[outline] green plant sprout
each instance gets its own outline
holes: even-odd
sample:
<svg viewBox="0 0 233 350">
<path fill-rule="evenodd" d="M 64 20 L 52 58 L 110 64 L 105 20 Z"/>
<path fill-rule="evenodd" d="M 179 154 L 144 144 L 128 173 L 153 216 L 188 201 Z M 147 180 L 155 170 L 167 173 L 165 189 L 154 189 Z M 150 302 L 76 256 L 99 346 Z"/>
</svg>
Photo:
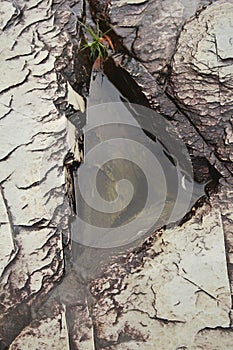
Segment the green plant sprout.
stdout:
<svg viewBox="0 0 233 350">
<path fill-rule="evenodd" d="M 107 48 L 104 44 L 103 42 L 105 38 L 104 38 L 109 31 L 111 31 L 111 28 L 105 32 L 103 33 L 100 28 L 98 21 L 96 24 L 96 31 L 90 27 L 81 22 L 79 22 L 85 30 L 91 37 L 93 39 L 92 41 L 88 41 L 87 44 L 86 44 L 81 47 L 81 51 L 88 48 L 90 49 L 90 58 L 94 60 L 95 57 L 100 58 L 106 57 L 107 55 Z M 109 42 L 110 39 L 107 38 L 105 39 Z"/>
</svg>

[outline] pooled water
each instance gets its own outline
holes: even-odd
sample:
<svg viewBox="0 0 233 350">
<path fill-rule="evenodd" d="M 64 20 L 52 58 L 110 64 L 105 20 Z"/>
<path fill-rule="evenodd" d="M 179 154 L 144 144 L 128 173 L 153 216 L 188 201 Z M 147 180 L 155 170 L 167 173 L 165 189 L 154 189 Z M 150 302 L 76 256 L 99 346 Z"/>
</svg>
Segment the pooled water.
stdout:
<svg viewBox="0 0 233 350">
<path fill-rule="evenodd" d="M 177 136 L 172 135 L 167 131 L 168 123 L 162 116 L 147 107 L 133 103 L 114 86 L 105 73 L 99 71 L 92 74 L 90 93 L 87 103 L 87 124 L 84 129 L 84 163 L 79 167 L 75 182 L 77 215 L 72 224 L 72 240 L 82 245 L 95 248 L 113 248 L 137 244 L 139 238 L 143 239 L 157 229 L 170 223 L 181 220 L 197 199 L 204 195 L 204 186 L 194 182 L 192 176 L 192 167 L 187 150 L 181 139 Z M 143 101 L 142 97 L 138 93 L 133 95 L 138 97 L 138 101 Z M 124 91 L 132 88 L 129 84 Z M 121 76 L 119 70 L 119 81 Z"/>
</svg>

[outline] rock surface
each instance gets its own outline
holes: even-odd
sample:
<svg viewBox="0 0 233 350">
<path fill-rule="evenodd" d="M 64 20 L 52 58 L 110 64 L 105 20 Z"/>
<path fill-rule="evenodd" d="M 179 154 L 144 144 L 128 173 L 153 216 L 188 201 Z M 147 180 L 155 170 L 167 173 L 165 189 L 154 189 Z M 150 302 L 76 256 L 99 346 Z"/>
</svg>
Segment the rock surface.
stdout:
<svg viewBox="0 0 233 350">
<path fill-rule="evenodd" d="M 155 236 L 150 248 L 146 251 L 127 256 L 122 264 L 113 264 L 105 273 L 105 277 L 94 283 L 92 291 L 98 300 L 94 310 L 97 334 L 101 350 L 108 344 L 108 349 L 151 349 L 156 343 L 156 349 L 164 349 L 191 348 L 195 343 L 195 336 L 199 339 L 199 335 L 202 330 L 220 327 L 231 335 L 229 314 L 231 307 L 231 298 L 226 263 L 223 227 L 219 208 L 207 205 L 196 213 L 195 217 L 181 227 L 160 232 L 160 237 Z M 225 343 L 229 345 L 229 336 Z"/>
<path fill-rule="evenodd" d="M 0 211 L 1 257 L 0 262 L 1 280 L 0 291 L 1 295 L 0 348 L 5 348 L 31 320 L 30 304 L 34 301 L 40 303 L 44 295 L 60 280 L 64 272 L 64 262 L 62 242 L 62 235 L 67 229 L 67 216 L 70 212 L 64 193 L 63 158 L 67 151 L 66 138 L 66 119 L 55 107 L 66 94 L 64 85 L 58 84 L 58 78 L 54 67 L 56 59 L 62 52 L 68 40 L 68 34 L 61 30 L 69 24 L 71 13 L 66 11 L 65 4 L 62 11 L 63 23 L 58 27 L 55 18 L 55 12 L 59 13 L 59 9 L 49 1 L 11 2 L 2 0 L 1 5 L 1 65 L 0 102 L 1 144 L 0 159 L 1 163 L 0 184 Z M 10 349 L 17 349 L 36 348 L 49 348 L 40 342 L 36 345 L 35 338 L 40 338 L 42 332 L 49 342 L 52 334 L 58 333 L 57 341 L 59 344 L 60 330 L 59 320 L 39 321 L 38 332 L 33 338 L 30 334 L 34 326 L 24 329 Z M 61 334 L 67 338 L 67 329 L 63 328 Z M 65 349 L 63 341 L 60 345 L 52 347 Z M 66 339 L 66 349 L 68 344 Z"/>
<path fill-rule="evenodd" d="M 192 36 L 192 31 L 199 34 L 199 29 L 198 25 L 194 28 L 193 24 L 199 22 L 199 16 L 204 16 L 205 11 L 212 13 L 212 7 L 215 15 L 219 6 L 224 8 L 224 0 L 222 5 L 218 0 L 215 5 L 210 6 L 213 1 L 171 1 L 147 1 L 139 5 L 127 4 L 126 2 L 119 7 L 118 1 L 113 1 L 108 14 L 110 22 L 114 25 L 114 29 L 122 38 L 123 45 L 130 50 L 136 59 L 129 62 L 123 61 L 123 65 L 135 79 L 150 100 L 151 105 L 169 119 L 173 119 L 173 123 L 178 129 L 181 135 L 191 150 L 192 154 L 206 157 L 225 177 L 230 175 L 231 163 L 225 164 L 226 159 L 226 155 L 222 158 L 225 162 L 219 162 L 219 153 L 212 151 L 216 145 L 212 145 L 214 140 L 220 136 L 207 137 L 210 133 L 211 125 L 204 126 L 204 121 L 201 128 L 197 128 L 197 115 L 194 123 L 193 120 L 194 117 L 190 117 L 191 108 L 187 100 L 187 109 L 183 108 L 177 109 L 180 99 L 175 93 L 170 93 L 173 86 L 173 77 L 175 68 L 173 66 L 173 57 L 179 46 L 185 46 L 188 54 L 190 57 L 190 46 L 195 50 L 195 40 L 200 40 L 195 37 L 193 43 L 185 36 L 186 31 L 182 28 L 190 27 L 191 31 L 188 35 Z M 184 62 L 184 75 L 187 80 L 186 88 L 188 91 L 190 84 L 193 85 L 192 70 L 193 68 L 191 63 L 188 71 Z M 226 138 L 229 139 L 231 132 L 231 122 L 230 117 L 225 117 L 224 120 L 227 118 L 226 125 L 221 129 L 223 134 L 227 133 Z M 205 19 L 202 25 L 202 32 L 203 40 L 209 40 L 205 34 Z M 225 148 L 224 140 L 222 143 L 225 152 L 231 153 L 231 145 L 228 143 Z M 210 80 L 206 77 L 208 86 L 212 86 L 212 79 L 210 75 Z M 204 85 L 206 79 L 198 77 L 198 71 L 196 75 L 196 80 L 202 79 Z M 185 55 L 181 49 L 175 56 L 174 60 L 178 55 Z M 183 89 L 183 84 L 178 83 L 177 89 Z M 218 95 L 218 82 L 216 79 L 216 87 L 215 91 Z M 203 90 L 207 88 L 202 86 L 199 90 L 201 95 Z M 177 82 L 180 78 L 180 73 L 177 72 Z M 228 65 L 230 70 L 230 61 L 224 64 Z M 208 110 L 213 110 L 212 105 L 210 105 Z M 217 60 L 217 54 L 212 54 Z M 208 128 L 208 133 L 202 130 Z M 231 6 L 230 1 L 226 7 Z M 191 93 L 189 98 L 193 101 Z M 208 137 L 212 140 L 210 144 Z M 208 101 L 204 100 L 207 106 Z M 178 43 L 182 40 L 182 45 Z M 135 47 L 139 48 L 135 52 Z M 193 20 L 188 18 L 192 16 Z M 148 49 L 147 44 L 151 46 Z M 181 109 L 184 113 L 180 113 Z"/>
<path fill-rule="evenodd" d="M 200 169 L 200 180 L 209 181 L 213 171 L 218 171 L 222 178 L 217 192 L 192 214 L 192 218 L 179 227 L 170 227 L 155 234 L 134 251 L 118 258 L 102 270 L 103 275 L 88 282 L 69 268 L 69 258 L 65 271 L 63 238 L 69 236 L 68 219 L 71 212 L 65 195 L 63 167 L 63 159 L 72 144 L 73 135 L 67 135 L 67 123 L 64 113 L 67 88 L 66 80 L 73 86 L 78 84 L 76 49 L 77 45 L 76 16 L 89 15 L 87 4 L 80 1 L 65 1 L 33 0 L 29 2 L 2 0 L 0 14 L 1 56 L 0 105 L 0 160 L 1 164 L 0 183 L 0 311 L 0 349 L 20 350 L 39 349 L 115 350 L 158 349 L 229 350 L 233 339 L 232 331 L 233 249 L 232 226 L 233 198 L 232 181 L 232 59 L 231 24 L 232 1 L 183 0 L 147 1 L 133 0 L 91 1 L 92 10 L 110 21 L 117 36 L 115 40 L 128 50 L 127 55 L 114 58 L 135 80 L 153 107 L 171 121 L 171 125 L 179 131 Z"/>
<path fill-rule="evenodd" d="M 52 319 L 50 318 L 45 318 L 39 321 L 34 321 L 22 331 L 19 335 L 12 343 L 9 348 L 9 350 L 28 349 L 38 349 L 45 350 L 49 349 L 64 350 L 69 350 L 69 341 L 66 322 L 65 315 L 65 310 L 57 310 Z"/>
<path fill-rule="evenodd" d="M 158 77 L 158 73 L 165 68 L 170 61 L 176 47 L 177 38 L 186 19 L 195 14 L 197 10 L 211 2 L 212 1 L 198 0 L 197 1 L 175 0 L 155 1 L 151 0 L 138 2 L 139 1 L 124 1 L 112 0 L 109 12 L 111 22 L 114 26 L 114 30 L 123 38 L 123 43 L 144 65 L 153 76 Z"/>
<path fill-rule="evenodd" d="M 233 27 L 231 14 L 233 10 L 233 3 L 230 1 L 219 1 L 202 11 L 198 16 L 188 20 L 183 29 L 179 38 L 172 64 L 172 68 L 168 90 L 198 130 L 216 156 L 227 164 L 228 169 L 232 172 L 233 137 L 232 134 L 232 96 L 233 66 L 232 62 L 233 54 L 232 31 Z"/>
</svg>

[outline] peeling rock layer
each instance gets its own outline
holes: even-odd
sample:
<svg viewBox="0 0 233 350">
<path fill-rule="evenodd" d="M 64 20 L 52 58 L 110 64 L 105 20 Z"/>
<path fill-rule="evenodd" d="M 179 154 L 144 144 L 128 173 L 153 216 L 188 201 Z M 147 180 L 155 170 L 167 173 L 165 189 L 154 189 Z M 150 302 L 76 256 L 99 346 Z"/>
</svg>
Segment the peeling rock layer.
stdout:
<svg viewBox="0 0 233 350">
<path fill-rule="evenodd" d="M 160 233 L 160 237 L 154 238 L 154 242 L 148 250 L 127 256 L 125 260 L 111 266 L 105 273 L 106 277 L 94 282 L 92 291 L 98 300 L 94 310 L 97 334 L 101 350 L 106 342 L 112 344 L 108 349 L 151 349 L 156 343 L 156 349 L 175 349 L 183 347 L 188 349 L 195 345 L 195 336 L 201 342 L 199 335 L 202 330 L 221 327 L 230 333 L 229 327 L 230 323 L 229 314 L 231 307 L 231 301 L 225 257 L 224 234 L 221 222 L 221 214 L 219 210 L 208 206 L 197 212 L 195 217 L 180 228 L 167 230 Z M 229 345 L 229 336 L 225 340 Z M 205 214 L 207 208 L 209 213 Z"/>
<path fill-rule="evenodd" d="M 232 62 L 233 56 L 233 51 L 232 34 L 233 26 L 232 19 L 233 3 L 230 1 L 219 1 L 204 10 L 196 17 L 190 19 L 185 25 L 181 33 L 173 60 L 169 86 L 168 91 L 178 103 L 180 107 L 188 116 L 212 150 L 220 160 L 226 162 L 228 169 L 232 172 L 233 149 L 232 112 L 232 100 L 233 66 Z"/>
<path fill-rule="evenodd" d="M 1 0 L 0 32 L 2 45 L 1 56 L 0 107 L 1 139 L 0 160 L 1 164 L 0 183 L 0 311 L 0 349 L 106 349 L 187 349 L 228 350 L 232 344 L 231 293 L 233 289 L 232 188 L 229 184 L 232 177 L 232 121 L 231 116 L 232 44 L 230 40 L 232 1 L 169 1 L 133 1 L 91 2 L 95 14 L 109 19 L 128 54 L 118 60 L 119 64 L 133 76 L 153 107 L 164 115 L 180 133 L 195 158 L 205 159 L 219 171 L 228 182 L 220 186 L 217 194 L 211 196 L 210 202 L 199 209 L 192 219 L 181 226 L 158 233 L 133 252 L 118 259 L 105 270 L 103 276 L 91 282 L 91 297 L 88 284 L 78 281 L 79 276 L 67 270 L 67 275 L 53 292 L 49 292 L 64 275 L 64 254 L 62 244 L 62 234 L 67 234 L 70 209 L 64 195 L 63 159 L 71 145 L 66 136 L 66 120 L 64 115 L 66 90 L 65 81 L 69 80 L 73 86 L 79 86 L 80 81 L 76 81 L 78 67 L 86 68 L 77 60 L 76 16 L 81 18 L 88 6 L 80 1 L 11 1 Z"/>
<path fill-rule="evenodd" d="M 69 342 L 66 321 L 65 314 L 65 310 L 57 310 L 54 314 L 53 318 L 45 318 L 38 321 L 34 321 L 22 331 L 20 335 L 13 341 L 8 350 L 29 349 L 38 349 L 45 350 L 49 349 L 64 350 L 69 350 Z"/>
<path fill-rule="evenodd" d="M 30 304 L 33 300 L 42 301 L 44 296 L 61 278 L 64 272 L 64 263 L 62 241 L 62 235 L 67 229 L 67 220 L 70 210 L 64 197 L 63 158 L 67 151 L 66 138 L 66 118 L 58 112 L 59 101 L 65 97 L 64 85 L 58 83 L 58 78 L 54 67 L 56 59 L 61 53 L 69 40 L 68 33 L 62 30 L 70 25 L 71 11 L 64 5 L 61 13 L 58 6 L 49 1 L 11 2 L 2 0 L 1 5 L 1 17 L 0 28 L 2 50 L 0 54 L 1 60 L 0 103 L 1 141 L 0 160 L 1 164 L 0 183 L 0 219 L 1 249 L 0 267 L 1 277 L 0 292 L 1 296 L 0 341 L 0 349 L 5 348 L 31 320 Z M 26 348 L 23 339 L 30 332 L 25 329 L 21 339 L 13 342 L 11 349 Z M 56 23 L 61 15 L 63 22 Z M 34 340 L 27 341 L 33 345 Z"/>
</svg>

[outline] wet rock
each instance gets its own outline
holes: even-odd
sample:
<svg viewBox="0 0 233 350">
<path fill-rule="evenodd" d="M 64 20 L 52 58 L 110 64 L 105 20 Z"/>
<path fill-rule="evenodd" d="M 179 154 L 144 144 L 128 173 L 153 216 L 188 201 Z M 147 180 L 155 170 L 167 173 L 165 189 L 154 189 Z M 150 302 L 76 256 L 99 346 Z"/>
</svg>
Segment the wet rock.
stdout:
<svg viewBox="0 0 233 350">
<path fill-rule="evenodd" d="M 175 128 L 176 132 L 179 134 L 186 145 L 193 160 L 194 177 L 201 182 L 205 179 L 207 179 L 209 174 L 206 173 L 206 166 L 203 173 L 201 168 L 196 165 L 196 158 L 208 159 L 208 162 L 224 176 L 229 177 L 229 171 L 226 169 L 225 164 L 221 163 L 211 150 L 202 136 L 188 118 L 180 112 L 175 103 L 166 95 L 164 91 L 157 83 L 154 78 L 145 67 L 143 64 L 134 59 L 128 59 L 124 56 L 120 55 L 115 55 L 113 58 L 117 65 L 123 68 L 125 77 L 124 85 L 127 86 L 132 77 L 137 84 L 137 88 L 139 88 L 147 98 L 151 107 L 163 115 L 167 119 L 170 121 L 171 125 L 169 132 L 171 132 Z M 127 73 L 130 74 L 130 79 L 127 79 Z M 139 101 L 135 99 L 135 103 L 139 103 Z M 117 76 L 114 81 L 117 82 Z"/>
<path fill-rule="evenodd" d="M 0 331 L 0 348 L 4 343 L 7 347 L 22 330 L 22 334 L 12 343 L 11 349 L 26 349 L 30 342 L 29 348 L 51 348 L 41 344 L 39 338 L 43 336 L 50 341 L 57 330 L 60 335 L 56 336 L 54 348 L 68 348 L 67 333 L 65 342 L 58 339 L 64 336 L 64 329 L 60 332 L 60 321 L 56 318 L 34 324 L 23 330 L 32 319 L 30 307 L 33 303 L 41 303 L 46 293 L 53 288 L 62 277 L 64 272 L 64 260 L 62 242 L 62 235 L 68 233 L 68 217 L 70 209 L 65 196 L 64 185 L 63 160 L 68 148 L 66 137 L 66 119 L 62 110 L 66 94 L 65 80 L 54 70 L 57 57 L 61 55 L 69 40 L 69 36 L 73 36 L 75 29 L 74 21 L 75 15 L 69 7 L 69 3 L 60 1 L 53 4 L 49 1 L 11 2 L 2 0 L 1 5 L 1 37 L 2 49 L 1 53 L 2 71 L 0 104 L 1 136 L 0 161 L 1 165 L 0 184 L 0 230 L 1 234 L 0 267 L 1 276 L 0 297 L 1 304 Z M 38 345 L 30 332 L 35 335 L 38 326 Z M 82 3 L 71 1 L 78 11 L 78 4 L 82 7 Z"/>
<path fill-rule="evenodd" d="M 168 89 L 170 93 L 198 130 L 210 148 L 220 160 L 224 162 L 232 174 L 232 153 L 233 149 L 232 136 L 232 90 L 233 68 L 232 62 L 233 52 L 233 47 L 231 42 L 232 24 L 231 16 L 233 5 L 231 1 L 219 1 L 204 10 L 197 16 L 187 21 L 180 35 L 173 61 L 170 82 Z"/>
<path fill-rule="evenodd" d="M 53 318 L 46 318 L 39 320 L 35 320 L 28 325 L 17 337 L 13 342 L 9 348 L 9 350 L 28 349 L 38 349 L 45 350 L 49 349 L 64 350 L 69 350 L 69 341 L 68 337 L 67 326 L 65 316 L 65 309 L 61 310 L 57 310 L 54 314 Z"/>
<path fill-rule="evenodd" d="M 174 1 L 170 0 L 160 1 L 124 1 L 112 0 L 109 13 L 111 23 L 114 25 L 114 30 L 122 37 L 124 46 L 141 61 L 151 74 L 157 76 L 159 72 L 165 68 L 173 55 L 176 45 L 176 41 L 185 20 L 196 12 L 197 9 L 209 3 L 209 1 Z"/>
<path fill-rule="evenodd" d="M 107 270 L 104 278 L 97 280 L 93 283 L 92 291 L 98 301 L 93 309 L 96 321 L 96 333 L 100 349 L 107 347 L 109 349 L 150 349 L 154 347 L 161 349 L 191 348 L 195 344 L 195 338 L 203 328 L 223 327 L 229 329 L 230 323 L 229 312 L 231 308 L 231 299 L 226 262 L 222 222 L 219 208 L 207 205 L 198 211 L 194 218 L 179 228 L 173 228 L 165 231 L 154 237 L 154 241 L 151 247 L 127 256 L 120 264 L 114 264 Z"/>
<path fill-rule="evenodd" d="M 44 318 L 54 319 L 54 307 L 57 305 L 65 310 L 65 320 L 67 324 L 67 328 L 69 333 L 69 340 L 70 348 L 74 350 L 94 350 L 94 332 L 92 318 L 92 314 L 90 309 L 88 300 L 89 298 L 89 292 L 84 283 L 80 283 L 78 274 L 73 271 L 70 271 L 68 266 L 66 273 L 67 272 L 62 281 L 53 291 L 49 293 L 48 298 L 41 305 L 33 307 L 33 314 L 38 319 L 46 319 Z"/>
<path fill-rule="evenodd" d="M 99 348 L 116 349 L 150 349 L 155 346 L 162 349 L 187 348 L 214 349 L 220 342 L 220 334 L 227 334 L 222 346 L 227 349 L 231 336 L 230 324 L 231 297 L 228 274 L 232 282 L 232 234 L 231 201 L 232 187 L 224 183 L 219 190 L 219 194 L 211 198 L 211 208 L 205 207 L 180 229 L 167 230 L 154 245 L 157 249 L 152 252 L 153 260 L 144 257 L 145 251 L 137 252 L 137 258 L 142 257 L 141 262 L 134 269 L 130 269 L 133 258 L 128 260 L 124 269 L 121 262 L 112 266 L 103 279 L 93 282 L 93 292 L 98 301 L 95 307 L 96 323 L 96 331 Z M 192 10 L 182 15 L 179 11 L 177 22 L 169 15 L 169 26 L 166 18 L 160 16 L 160 23 L 167 22 L 166 26 L 157 27 L 157 33 L 151 36 L 150 42 L 161 37 L 161 47 L 159 39 L 154 45 L 155 57 L 152 46 L 150 53 L 145 38 L 141 33 L 153 32 L 152 23 L 144 22 L 144 14 L 152 3 L 146 2 L 139 5 L 127 5 L 117 6 L 113 1 L 109 14 L 111 22 L 123 39 L 123 43 L 136 57 L 132 59 L 117 56 L 113 59 L 131 74 L 154 108 L 170 119 L 172 124 L 176 127 L 192 154 L 197 160 L 206 159 L 230 182 L 231 160 L 231 116 L 230 87 L 231 71 L 230 44 L 223 45 L 226 39 L 220 41 L 222 27 L 231 25 L 227 18 L 232 4 L 228 1 L 220 1 L 200 11 L 182 27 L 185 19 L 194 14 L 199 5 L 206 5 L 192 2 Z M 199 179 L 208 176 L 208 162 L 197 163 Z M 218 42 L 222 58 L 217 57 L 215 42 L 215 36 L 219 36 Z M 169 62 L 175 52 L 170 79 Z M 176 23 L 177 29 L 176 34 L 170 32 L 172 24 Z M 161 55 L 156 58 L 156 50 L 159 46 Z M 225 276 L 218 286 L 219 275 Z M 202 55 L 197 56 L 196 51 L 200 50 Z M 217 271 L 220 265 L 224 272 Z M 209 56 L 214 63 L 210 66 Z M 152 5 L 159 7 L 159 1 Z M 214 249 L 221 246 L 221 252 Z M 225 249 L 224 236 L 226 240 L 226 253 Z M 164 278 L 163 286 L 159 285 Z M 175 42 L 180 34 L 179 42 Z M 221 70 L 220 79 L 217 74 Z M 209 53 L 204 50 L 209 47 Z M 164 92 L 169 92 L 169 98 Z M 182 240 L 186 235 L 187 241 Z"/>
<path fill-rule="evenodd" d="M 152 107 L 157 109 L 164 115 L 169 118 L 178 130 L 183 139 L 188 146 L 192 155 L 205 156 L 225 177 L 229 177 L 229 170 L 231 166 L 228 161 L 228 169 L 226 164 L 219 162 L 219 152 L 216 146 L 216 139 L 222 137 L 223 141 L 220 149 L 224 148 L 228 155 L 221 158 L 225 161 L 231 156 L 231 122 L 230 117 L 226 117 L 218 136 L 211 136 L 215 129 L 214 125 L 207 125 L 210 121 L 201 120 L 198 127 L 196 117 L 189 117 L 194 103 L 197 110 L 200 108 L 193 97 L 193 93 L 190 88 L 190 97 L 184 102 L 185 97 L 181 99 L 177 94 L 182 95 L 184 79 L 180 77 L 185 74 L 187 79 L 186 90 L 186 96 L 188 90 L 193 84 L 194 78 L 192 68 L 198 76 L 197 68 L 192 67 L 191 60 L 189 66 L 183 61 L 184 73 L 181 67 L 179 71 L 174 72 L 176 65 L 173 69 L 171 86 L 177 85 L 172 94 L 168 81 L 171 71 L 171 59 L 176 51 L 175 59 L 182 56 L 182 49 L 176 50 L 182 46 L 186 47 L 187 57 L 191 56 L 189 48 L 190 38 L 182 27 L 187 20 L 186 27 L 195 33 L 199 32 L 199 16 L 204 16 L 205 10 L 214 18 L 218 10 L 214 6 L 222 6 L 217 4 L 210 6 L 211 1 L 182 1 L 172 2 L 168 1 L 158 2 L 148 1 L 140 4 L 132 3 L 128 4 L 116 1 L 112 1 L 109 9 L 108 16 L 116 31 L 122 38 L 123 45 L 134 55 L 136 60 L 123 60 L 121 65 L 128 70 L 148 97 Z M 205 35 L 206 28 L 203 21 L 201 34 L 193 34 L 193 46 L 195 51 L 195 45 L 202 36 L 203 50 L 207 47 L 203 40 L 211 41 L 211 34 Z M 198 90 L 201 97 L 206 88 L 204 84 L 205 76 L 196 79 L 199 86 Z M 229 46 L 221 44 L 222 55 L 229 55 Z M 200 97 L 203 101 L 203 111 L 208 101 Z M 215 91 L 218 95 L 218 81 L 214 78 L 216 82 Z M 212 113 L 219 115 L 218 110 L 211 108 Z M 198 79 L 203 80 L 202 86 L 198 83 Z M 165 95 L 169 92 L 172 101 Z M 187 18 L 195 14 L 192 21 Z M 227 105 L 221 115 L 227 112 Z M 210 98 L 215 98 L 210 90 Z M 209 82 L 208 87 L 212 86 L 214 82 Z M 221 107 L 224 98 L 222 93 Z M 190 107 L 188 99 L 192 99 Z M 187 107 L 181 106 L 180 101 Z M 217 60 L 216 52 L 213 56 Z M 226 61 L 225 66 L 231 64 Z M 177 105 L 182 107 L 177 110 Z M 230 95 L 230 84 L 228 90 Z M 202 132 L 205 128 L 206 132 Z"/>
<path fill-rule="evenodd" d="M 50 294 L 51 290 L 62 277 L 64 272 L 62 236 L 68 229 L 67 217 L 70 212 L 64 193 L 63 159 L 68 149 L 73 147 L 72 140 L 67 140 L 64 110 L 66 91 L 65 80 L 71 80 L 72 88 L 80 86 L 75 69 L 81 66 L 71 61 L 73 54 L 77 60 L 75 44 L 79 41 L 76 34 L 76 14 L 80 19 L 84 7 L 82 1 L 49 1 L 11 2 L 3 0 L 1 6 L 1 37 L 4 48 L 1 54 L 5 73 L 1 82 L 0 114 L 1 124 L 1 161 L 0 196 L 1 248 L 0 252 L 1 294 L 0 347 L 14 349 L 69 349 L 68 332 L 73 349 L 162 349 L 187 348 L 212 350 L 221 340 L 222 350 L 230 346 L 230 313 L 231 305 L 229 279 L 233 282 L 232 265 L 232 188 L 223 183 L 216 196 L 193 216 L 192 220 L 179 227 L 163 231 L 130 254 L 121 258 L 106 270 L 103 277 L 92 282 L 93 310 L 87 305 L 88 287 L 77 283 L 77 274 L 71 274 Z M 222 27 L 212 23 L 211 10 L 220 20 L 223 12 L 226 20 L 225 8 L 231 8 L 231 1 L 220 1 L 197 14 L 200 24 L 195 18 L 188 20 L 182 31 L 183 22 L 201 6 L 208 4 L 212 1 L 112 1 L 109 15 L 115 31 L 122 36 L 124 46 L 128 48 L 128 56 L 135 56 L 136 60 L 126 58 L 120 63 L 133 77 L 150 101 L 151 106 L 168 118 L 179 131 L 195 157 L 205 158 L 225 175 L 225 160 L 230 171 L 232 134 L 230 117 L 226 113 L 231 110 L 230 98 L 231 66 L 231 46 L 222 39 Z M 180 70 L 182 50 L 188 55 L 187 43 L 197 43 L 197 38 L 202 45 L 210 44 L 209 60 L 205 68 L 207 56 L 203 56 L 203 48 L 194 54 L 197 64 L 191 73 L 190 61 L 185 61 L 184 74 Z M 200 114 L 204 112 L 204 104 L 208 105 L 212 120 L 217 121 L 221 140 L 210 140 L 201 122 Z M 199 83 L 203 100 L 196 98 L 189 100 L 183 93 L 183 85 L 192 83 L 187 74 Z M 186 43 L 177 37 L 187 39 L 190 27 L 195 28 L 195 33 Z M 172 67 L 170 83 L 170 62 L 177 45 L 177 50 Z M 204 173 L 209 180 L 205 161 L 199 177 Z M 213 90 L 207 88 L 205 77 L 210 78 Z M 213 57 L 211 49 L 217 47 L 219 57 L 216 61 L 216 49 Z M 213 126 L 206 122 L 206 130 L 211 133 Z M 217 97 L 217 84 L 221 85 L 221 96 Z M 52 299 L 41 306 L 45 296 Z M 167 86 L 172 102 L 164 92 Z M 177 84 L 180 76 L 184 79 L 181 85 Z M 54 304 L 59 304 L 57 311 L 53 312 Z M 92 254 L 90 261 L 91 267 L 95 261 Z M 221 121 L 216 116 L 220 112 L 223 117 Z M 211 24 L 207 31 L 203 23 Z M 217 46 L 212 46 L 215 37 Z"/>
<path fill-rule="evenodd" d="M 211 349 L 220 350 L 228 350 L 231 348 L 233 332 L 232 329 L 227 329 L 220 327 L 214 330 L 212 329 L 204 329 L 198 333 L 198 334 L 195 339 L 195 345 L 190 349 L 193 350 L 213 350 Z"/>
</svg>

